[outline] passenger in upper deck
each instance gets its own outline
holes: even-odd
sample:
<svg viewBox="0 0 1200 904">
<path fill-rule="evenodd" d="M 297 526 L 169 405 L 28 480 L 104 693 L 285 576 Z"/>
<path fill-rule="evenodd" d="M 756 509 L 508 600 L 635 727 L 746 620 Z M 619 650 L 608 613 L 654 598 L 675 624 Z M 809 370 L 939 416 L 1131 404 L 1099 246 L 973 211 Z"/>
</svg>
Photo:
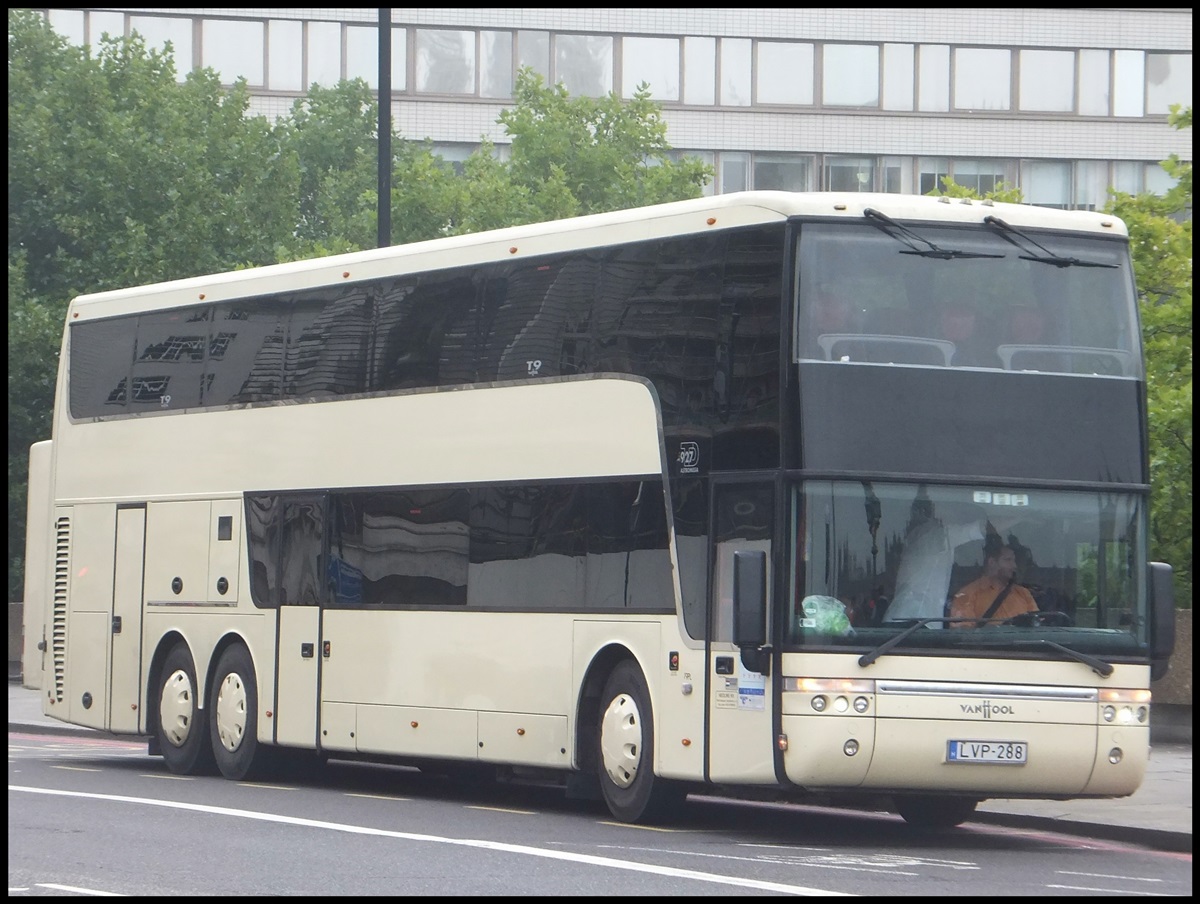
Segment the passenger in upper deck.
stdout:
<svg viewBox="0 0 1200 904">
<path fill-rule="evenodd" d="M 952 361 L 953 365 L 993 367 L 999 366 L 994 337 L 988 336 L 973 305 L 962 301 L 948 301 L 939 309 L 939 321 L 941 337 L 955 343 L 955 352 Z"/>
</svg>

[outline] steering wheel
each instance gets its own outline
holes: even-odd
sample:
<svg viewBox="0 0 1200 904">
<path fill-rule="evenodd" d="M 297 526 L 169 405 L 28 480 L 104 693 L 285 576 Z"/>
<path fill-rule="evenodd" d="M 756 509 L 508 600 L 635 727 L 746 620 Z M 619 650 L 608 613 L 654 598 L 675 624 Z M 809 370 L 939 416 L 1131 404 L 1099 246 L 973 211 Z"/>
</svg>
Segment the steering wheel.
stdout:
<svg viewBox="0 0 1200 904">
<path fill-rule="evenodd" d="M 1003 624 L 1024 627 L 1055 626 L 1067 627 L 1073 625 L 1073 621 L 1067 613 L 1060 611 L 1034 611 L 1022 613 L 1006 620 Z"/>
</svg>

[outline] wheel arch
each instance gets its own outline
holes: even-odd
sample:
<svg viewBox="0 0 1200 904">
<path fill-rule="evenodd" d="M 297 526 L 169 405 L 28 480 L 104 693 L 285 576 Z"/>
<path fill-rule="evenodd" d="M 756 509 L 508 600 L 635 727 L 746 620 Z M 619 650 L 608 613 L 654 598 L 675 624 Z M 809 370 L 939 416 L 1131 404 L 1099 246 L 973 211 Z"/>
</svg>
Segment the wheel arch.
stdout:
<svg viewBox="0 0 1200 904">
<path fill-rule="evenodd" d="M 588 772 L 595 768 L 594 755 L 596 734 L 598 729 L 601 700 L 605 684 L 609 676 L 621 661 L 632 661 L 640 668 L 649 687 L 649 678 L 645 665 L 630 647 L 620 643 L 612 642 L 598 649 L 588 665 L 579 689 L 576 711 L 575 728 L 575 766 L 582 772 Z"/>
</svg>

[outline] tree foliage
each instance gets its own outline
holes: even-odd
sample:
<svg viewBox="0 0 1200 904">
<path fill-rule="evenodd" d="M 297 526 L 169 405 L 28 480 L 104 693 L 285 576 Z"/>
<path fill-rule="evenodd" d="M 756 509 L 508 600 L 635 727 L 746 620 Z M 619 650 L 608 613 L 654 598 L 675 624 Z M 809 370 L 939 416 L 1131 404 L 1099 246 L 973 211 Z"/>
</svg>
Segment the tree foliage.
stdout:
<svg viewBox="0 0 1200 904">
<path fill-rule="evenodd" d="M 1192 165 L 1172 154 L 1162 165 L 1176 183 L 1165 195 L 1116 193 L 1107 208 L 1127 222 L 1139 295 L 1147 371 L 1151 482 L 1151 553 L 1156 559 L 1170 563 L 1174 569 L 1177 604 L 1191 607 L 1192 591 Z M 1192 108 L 1174 107 L 1168 120 L 1175 129 L 1191 128 Z"/>
</svg>

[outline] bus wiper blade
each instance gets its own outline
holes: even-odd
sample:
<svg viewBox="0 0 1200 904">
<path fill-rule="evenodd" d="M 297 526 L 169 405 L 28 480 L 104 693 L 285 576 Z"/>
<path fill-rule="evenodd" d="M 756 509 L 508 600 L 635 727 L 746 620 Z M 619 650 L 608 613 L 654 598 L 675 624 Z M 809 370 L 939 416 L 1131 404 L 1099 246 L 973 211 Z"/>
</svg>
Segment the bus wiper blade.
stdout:
<svg viewBox="0 0 1200 904">
<path fill-rule="evenodd" d="M 858 663 L 860 667 L 868 666 L 878 659 L 884 654 L 902 642 L 919 629 L 932 622 L 938 622 L 945 623 L 963 621 L 963 618 L 933 617 L 927 617 L 916 620 L 902 631 L 887 640 L 878 647 L 860 657 Z"/>
<path fill-rule="evenodd" d="M 1022 646 L 1026 647 L 1033 646 L 1048 646 L 1088 666 L 1099 675 L 1106 678 L 1113 674 L 1114 668 L 1111 664 L 1097 658 L 1072 649 L 1056 642 L 1044 639 L 1030 639 L 1009 641 L 1002 644 L 992 644 L 998 646 Z"/>
<path fill-rule="evenodd" d="M 1020 259 L 1049 264 L 1062 268 L 1074 266 L 1104 268 L 1117 268 L 1116 264 L 1083 260 L 1078 258 L 1061 256 L 1054 253 L 1025 233 L 995 215 L 987 215 L 982 222 L 996 229 L 1000 236 L 1025 253 L 1020 255 Z M 1029 244 L 1040 250 L 1042 254 L 1030 253 Z M 1024 245 L 1017 241 L 1018 237 L 1028 244 Z"/>
<path fill-rule="evenodd" d="M 919 256 L 944 260 L 975 258 L 1000 258 L 1004 255 L 964 251 L 957 249 L 944 249 L 879 211 L 872 208 L 864 208 L 863 215 L 874 223 L 881 231 L 905 244 L 912 250 L 901 252 L 903 254 L 914 254 Z M 925 248 L 918 247 L 917 242 L 924 244 Z"/>
</svg>

